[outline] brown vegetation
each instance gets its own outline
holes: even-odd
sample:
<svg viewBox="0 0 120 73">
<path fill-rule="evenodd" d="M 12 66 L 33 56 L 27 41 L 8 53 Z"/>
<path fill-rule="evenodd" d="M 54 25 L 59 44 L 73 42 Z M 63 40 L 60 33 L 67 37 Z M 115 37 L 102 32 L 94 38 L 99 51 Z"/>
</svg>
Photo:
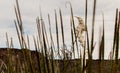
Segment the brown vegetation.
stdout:
<svg viewBox="0 0 120 73">
<path fill-rule="evenodd" d="M 0 72 L 7 72 L 9 61 L 9 60 L 11 56 L 11 60 L 12 64 L 11 62 L 13 69 L 14 69 L 18 68 L 17 72 L 19 72 L 21 68 L 23 69 L 21 70 L 25 70 L 23 68 L 26 68 L 24 67 L 27 62 L 28 64 L 28 61 L 26 57 L 25 57 L 23 53 L 28 53 L 25 51 L 29 51 L 30 50 L 22 49 L 24 50 L 19 49 L 15 49 L 14 47 L 14 49 L 0 48 L 0 62 L 1 60 L 0 67 Z M 55 66 L 55 67 L 59 66 L 57 65 L 59 62 L 60 73 L 62 73 L 63 69 L 67 69 L 64 71 L 67 73 L 75 73 L 75 71 L 80 72 L 80 69 L 79 69 L 81 65 L 81 63 L 79 59 L 72 59 L 68 60 L 64 60 L 66 61 L 62 60 L 54 60 Z M 98 73 L 100 68 L 101 70 L 101 72 L 104 73 L 109 73 L 111 72 L 110 68 L 111 70 L 111 62 L 112 62 L 111 60 L 106 60 L 102 61 L 98 60 L 93 60 L 91 65 L 92 67 L 92 73 Z M 39 71 L 38 68 L 38 64 L 36 54 L 39 52 L 34 51 L 30 51 L 30 55 L 32 64 L 32 66 L 36 72 L 34 73 L 37 73 Z M 116 69 L 117 71 L 117 73 L 120 73 L 120 65 L 118 65 Z M 64 67 L 63 68 L 63 63 L 65 63 Z M 86 71 L 89 71 L 87 69 L 86 67 Z M 120 60 L 119 63 L 117 64 L 120 64 Z M 100 67 L 101 64 L 101 69 Z M 113 61 L 113 63 L 114 61 L 113 59 Z M 86 72 L 88 73 L 90 72 Z M 88 63 L 88 60 L 87 61 Z"/>
</svg>

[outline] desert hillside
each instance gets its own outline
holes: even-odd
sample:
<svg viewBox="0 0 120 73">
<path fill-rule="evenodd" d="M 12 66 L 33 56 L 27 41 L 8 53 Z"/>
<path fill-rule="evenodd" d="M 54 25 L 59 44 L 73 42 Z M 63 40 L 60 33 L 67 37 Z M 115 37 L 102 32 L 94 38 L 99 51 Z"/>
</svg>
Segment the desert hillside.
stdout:
<svg viewBox="0 0 120 73">
<path fill-rule="evenodd" d="M 13 69 L 13 71 L 16 71 L 21 73 L 23 71 L 21 70 L 26 70 L 27 67 L 31 67 L 33 68 L 35 73 L 39 73 L 39 64 L 40 64 L 42 71 L 43 70 L 45 69 L 43 68 L 42 67 L 44 67 L 45 66 L 43 61 L 45 58 L 44 59 L 42 55 L 41 54 L 41 53 L 34 51 L 32 51 L 24 49 L 20 50 L 22 49 L 17 49 L 13 48 L 15 49 L 0 48 L 0 72 L 5 72 L 5 73 L 9 70 L 7 69 Z M 65 73 L 74 73 L 76 70 L 76 68 L 79 73 L 81 65 L 81 64 L 80 60 L 81 61 L 80 59 L 73 59 L 69 60 L 64 60 L 66 61 L 60 60 L 53 60 L 54 66 L 56 67 L 56 71 L 58 67 L 61 73 L 62 73 L 63 69 L 66 69 L 65 71 L 67 72 Z M 97 72 L 102 71 L 102 73 L 110 73 L 111 71 L 111 62 L 115 62 L 114 61 L 106 60 L 102 61 L 98 60 L 93 60 L 92 63 L 92 70 L 91 68 L 92 72 L 93 73 L 99 73 Z M 120 73 L 120 66 L 119 64 L 117 68 L 118 69 L 114 68 L 117 70 L 117 73 Z M 50 65 L 52 62 L 52 60 L 49 59 L 48 62 Z M 32 68 L 28 68 L 28 71 L 32 71 L 30 69 Z M 37 56 L 38 57 L 37 55 L 39 55 L 39 60 L 38 60 Z M 63 65 L 64 63 L 65 64 L 64 66 L 66 67 L 63 67 Z M 100 67 L 101 65 L 101 70 L 99 69 Z M 51 68 L 49 65 L 49 69 Z M 38 62 L 38 61 L 41 62 L 39 63 Z M 88 69 L 87 67 L 86 70 Z M 41 63 L 42 61 L 43 63 Z M 120 62 L 118 63 L 120 64 Z M 88 71 L 87 73 L 89 73 Z"/>
</svg>

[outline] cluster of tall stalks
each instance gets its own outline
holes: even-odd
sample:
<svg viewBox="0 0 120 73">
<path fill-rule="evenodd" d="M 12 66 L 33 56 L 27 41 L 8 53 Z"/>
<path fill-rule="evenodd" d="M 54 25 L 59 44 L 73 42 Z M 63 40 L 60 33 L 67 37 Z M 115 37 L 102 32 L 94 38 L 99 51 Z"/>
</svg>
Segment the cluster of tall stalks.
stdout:
<svg viewBox="0 0 120 73">
<path fill-rule="evenodd" d="M 57 12 L 55 10 L 55 22 L 56 38 L 53 38 L 51 30 L 51 21 L 49 13 L 48 16 L 49 28 L 50 42 L 48 38 L 48 33 L 46 29 L 45 23 L 41 13 L 41 16 L 36 18 L 37 34 L 37 36 L 33 36 L 34 44 L 33 43 L 36 52 L 35 57 L 35 61 L 33 59 L 31 56 L 29 40 L 29 36 L 25 36 L 24 33 L 23 23 L 22 20 L 19 5 L 18 0 L 16 0 L 16 4 L 14 8 L 16 16 L 16 20 L 14 20 L 15 25 L 19 41 L 20 46 L 23 53 L 24 58 L 24 63 L 19 62 L 18 66 L 14 66 L 13 67 L 13 63 L 11 59 L 12 58 L 11 51 L 10 49 L 15 47 L 13 45 L 12 39 L 9 41 L 7 33 L 6 34 L 7 43 L 8 51 L 9 52 L 8 57 L 9 61 L 7 66 L 7 73 L 68 73 L 68 72 L 73 73 L 93 73 L 92 68 L 93 56 L 92 56 L 95 45 L 94 38 L 94 31 L 96 11 L 96 1 L 98 0 L 94 0 L 93 7 L 92 27 L 92 29 L 91 38 L 89 38 L 87 25 L 88 13 L 88 0 L 86 0 L 85 5 L 85 26 L 86 32 L 85 30 L 86 37 L 85 42 L 85 46 L 83 46 L 84 50 L 82 54 L 78 49 L 80 49 L 79 44 L 80 46 L 80 42 L 78 40 L 77 36 L 75 23 L 74 14 L 71 3 L 69 3 L 70 5 L 70 27 L 71 39 L 71 46 L 72 52 L 71 50 L 70 52 L 65 43 L 65 32 L 63 21 L 63 17 L 61 9 L 59 9 L 59 16 L 57 16 Z M 119 58 L 118 60 L 119 52 L 119 33 L 120 19 L 120 13 L 117 8 L 116 10 L 116 14 L 115 23 L 114 34 L 112 51 L 110 54 L 110 61 L 111 65 L 110 67 L 111 73 L 117 73 L 117 70 L 119 66 Z M 103 73 L 102 70 L 103 70 L 102 68 L 105 55 L 104 56 L 105 50 L 105 42 L 104 17 L 104 13 L 103 16 L 103 25 L 99 40 L 99 72 L 97 73 Z M 60 41 L 59 37 L 61 36 L 62 38 L 62 48 L 61 50 L 60 47 Z M 60 17 L 60 27 L 58 27 L 58 17 Z M 55 59 L 56 51 L 54 50 L 57 50 L 57 55 L 59 59 Z M 36 62 L 37 69 L 33 67 L 34 61 L 35 63 Z M 76 52 L 78 56 L 78 58 L 76 61 L 75 56 Z M 57 43 L 56 44 L 58 45 L 55 45 L 55 43 L 53 39 L 56 39 Z M 61 34 L 60 36 L 58 30 L 61 30 Z M 61 51 L 62 49 L 62 54 L 61 55 Z M 19 68 L 19 70 L 16 68 L 17 67 Z M 27 37 L 27 39 L 24 38 Z M 54 47 L 57 46 L 57 48 Z M 78 50 L 77 51 L 77 52 L 74 51 Z M 5 73 L 6 73 L 6 72 L 2 72 Z M 87 53 L 86 52 L 87 49 Z"/>
</svg>

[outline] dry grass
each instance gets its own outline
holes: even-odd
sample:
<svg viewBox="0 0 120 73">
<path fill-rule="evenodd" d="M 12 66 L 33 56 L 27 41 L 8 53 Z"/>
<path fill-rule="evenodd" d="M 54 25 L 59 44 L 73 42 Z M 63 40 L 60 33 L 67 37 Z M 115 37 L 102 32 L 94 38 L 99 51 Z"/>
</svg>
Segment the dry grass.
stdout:
<svg viewBox="0 0 120 73">
<path fill-rule="evenodd" d="M 21 49 L 23 58 L 22 61 L 24 61 L 25 62 L 21 63 L 21 57 L 20 59 L 19 56 L 15 56 L 13 59 L 13 50 L 12 52 L 10 48 L 14 48 L 14 45 L 11 37 L 11 41 L 9 41 L 8 37 L 9 37 L 7 33 L 6 34 L 6 40 L 7 40 L 6 44 L 8 48 L 7 51 L 7 65 L 2 61 L 1 60 L 0 71 L 1 71 L 3 67 L 3 65 L 6 70 L 6 71 L 1 73 L 69 73 L 67 72 L 74 73 L 83 73 L 87 72 L 88 73 L 92 73 L 94 72 L 93 68 L 94 61 L 92 56 L 95 44 L 94 39 L 94 32 L 96 9 L 96 1 L 98 0 L 94 0 L 93 8 L 93 12 L 92 27 L 91 39 L 89 38 L 87 25 L 88 11 L 88 1 L 86 0 L 85 7 L 85 22 L 84 29 L 86 30 L 85 33 L 84 45 L 83 48 L 84 48 L 83 55 L 79 50 L 78 51 L 79 47 L 78 45 L 82 43 L 77 40 L 82 38 L 81 37 L 77 38 L 78 33 L 76 33 L 75 23 L 74 18 L 74 14 L 71 3 L 69 1 L 68 3 L 70 6 L 70 21 L 71 43 L 71 47 L 72 51 L 68 52 L 69 51 L 67 48 L 65 41 L 65 34 L 64 30 L 63 17 L 61 9 L 59 9 L 60 25 L 60 27 L 58 27 L 58 18 L 56 10 L 55 11 L 55 19 L 56 33 L 57 47 L 56 49 L 55 46 L 51 30 L 51 19 L 49 13 L 48 15 L 49 29 L 50 39 L 50 43 L 48 40 L 48 36 L 49 38 L 46 28 L 45 23 L 42 17 L 42 13 L 40 11 L 41 16 L 36 18 L 36 23 L 38 34 L 37 36 L 33 36 L 35 51 L 36 52 L 33 56 L 30 50 L 29 37 L 24 35 L 24 30 L 21 15 L 18 0 L 16 0 L 16 4 L 14 8 L 15 9 L 16 19 L 17 20 L 14 20 L 16 31 L 18 36 L 19 42 Z M 116 13 L 114 33 L 113 47 L 112 49 L 113 51 L 111 52 L 110 67 L 109 72 L 113 73 L 117 73 L 120 66 L 118 58 L 119 52 L 119 39 L 120 13 L 117 8 Z M 103 16 L 103 26 L 101 32 L 100 30 L 99 47 L 99 52 L 98 73 L 104 73 L 102 69 L 106 67 L 102 67 L 105 66 L 104 58 L 105 48 L 105 42 L 104 17 L 104 13 Z M 59 37 L 62 36 L 62 53 L 64 55 L 59 54 L 61 53 L 60 48 L 60 41 Z M 55 50 L 57 49 L 57 54 L 60 60 L 55 60 Z M 75 50 L 77 50 L 78 60 L 75 60 Z M 60 28 L 61 32 L 62 35 L 59 35 L 58 29 L 59 30 Z M 86 56 L 86 49 L 88 52 L 87 51 L 88 56 Z M 25 41 L 25 37 L 27 37 L 27 41 Z M 13 63 L 16 61 L 17 65 Z M 80 27 L 79 30 L 82 30 Z M 73 59 L 71 58 L 72 56 L 73 58 Z M 88 59 L 85 58 L 89 57 L 88 58 Z M 14 53 L 17 54 L 19 53 Z M 34 60 L 33 58 L 34 55 Z M 28 41 L 28 45 L 27 43 Z"/>
</svg>

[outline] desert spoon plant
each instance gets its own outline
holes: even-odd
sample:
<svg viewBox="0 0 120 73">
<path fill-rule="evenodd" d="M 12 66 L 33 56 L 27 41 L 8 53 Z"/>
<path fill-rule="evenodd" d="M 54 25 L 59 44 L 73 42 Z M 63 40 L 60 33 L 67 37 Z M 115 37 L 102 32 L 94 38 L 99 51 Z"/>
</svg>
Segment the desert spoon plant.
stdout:
<svg viewBox="0 0 120 73">
<path fill-rule="evenodd" d="M 65 41 L 65 33 L 64 29 L 65 25 L 63 23 L 63 17 L 61 9 L 59 11 L 59 16 L 61 27 L 59 27 L 57 12 L 55 10 L 55 16 L 56 34 L 55 32 L 56 38 L 56 42 L 54 41 L 52 31 L 52 24 L 50 20 L 50 16 L 48 14 L 50 37 L 50 44 L 48 40 L 49 38 L 47 32 L 44 19 L 43 21 L 42 15 L 36 19 L 37 29 L 38 35 L 33 37 L 34 41 L 35 55 L 32 55 L 30 51 L 28 51 L 30 48 L 29 36 L 27 36 L 28 42 L 28 46 L 26 43 L 25 35 L 24 33 L 22 20 L 20 11 L 18 3 L 18 0 L 16 0 L 15 11 L 16 16 L 15 25 L 19 41 L 20 46 L 22 51 L 23 51 L 22 56 L 22 61 L 18 53 L 18 56 L 16 57 L 16 53 L 14 58 L 13 55 L 13 51 L 9 49 L 8 52 L 7 60 L 8 64 L 3 64 L 7 62 L 3 62 L 4 60 L 5 59 L 1 60 L 1 53 L 0 56 L 0 72 L 3 73 L 86 73 L 117 73 L 117 70 L 118 72 L 120 67 L 119 58 L 119 39 L 120 13 L 117 8 L 116 13 L 116 15 L 115 28 L 113 44 L 112 55 L 110 60 L 111 62 L 109 68 L 105 69 L 107 64 L 104 59 L 105 48 L 105 42 L 104 44 L 105 38 L 104 39 L 105 34 L 104 27 L 103 27 L 103 31 L 101 33 L 101 37 L 99 38 L 100 42 L 99 47 L 99 57 L 97 61 L 97 65 L 96 62 L 94 67 L 93 53 L 92 55 L 94 48 L 94 28 L 95 20 L 96 4 L 96 0 L 94 0 L 93 14 L 92 27 L 92 34 L 91 41 L 89 41 L 89 38 L 87 26 L 87 0 L 86 1 L 85 22 L 85 26 L 83 19 L 80 17 L 75 16 L 78 20 L 78 24 L 77 28 L 75 28 L 74 15 L 71 3 L 70 4 L 71 13 L 70 16 L 70 23 L 71 39 L 70 39 L 72 43 L 70 44 L 72 47 L 71 49 L 74 51 L 69 51 Z M 8 47 L 13 48 L 15 47 L 11 45 L 11 47 L 10 47 L 10 43 L 8 39 L 9 39 L 7 34 L 6 33 L 7 42 L 7 44 Z M 56 52 L 55 49 L 57 50 L 59 58 L 60 59 L 56 59 L 55 56 L 57 54 L 53 54 Z M 84 51 L 83 53 L 76 49 L 81 49 L 81 45 Z M 76 55 L 74 54 L 79 53 L 77 54 L 81 56 L 76 59 L 75 60 Z M 62 49 L 63 55 L 61 55 L 61 47 L 64 49 Z M 62 37 L 60 34 L 59 34 L 59 30 L 61 30 Z M 86 49 L 87 51 L 87 57 L 88 57 L 86 61 Z M 103 18 L 103 26 L 104 26 L 104 16 Z M 17 66 L 14 66 L 15 60 L 17 64 L 15 64 Z M 62 46 L 60 45 L 60 41 L 63 41 L 61 42 Z M 7 68 L 7 71 L 4 71 L 3 68 L 6 70 Z M 96 65 L 97 67 L 99 63 L 99 67 L 97 68 Z M 60 35 L 61 37 L 63 39 L 60 39 Z M 80 47 L 78 46 L 80 43 Z M 55 45 L 53 44 L 58 43 Z M 90 44 L 88 43 L 91 42 Z M 53 48 L 56 47 L 58 48 Z M 78 52 L 73 52 L 76 51 Z M 100 69 L 98 70 L 95 69 Z M 109 71 L 106 70 L 108 69 Z M 78 41 L 79 39 L 79 43 Z M 50 51 L 51 49 L 51 53 Z M 63 56 L 63 60 L 62 58 Z"/>
</svg>

